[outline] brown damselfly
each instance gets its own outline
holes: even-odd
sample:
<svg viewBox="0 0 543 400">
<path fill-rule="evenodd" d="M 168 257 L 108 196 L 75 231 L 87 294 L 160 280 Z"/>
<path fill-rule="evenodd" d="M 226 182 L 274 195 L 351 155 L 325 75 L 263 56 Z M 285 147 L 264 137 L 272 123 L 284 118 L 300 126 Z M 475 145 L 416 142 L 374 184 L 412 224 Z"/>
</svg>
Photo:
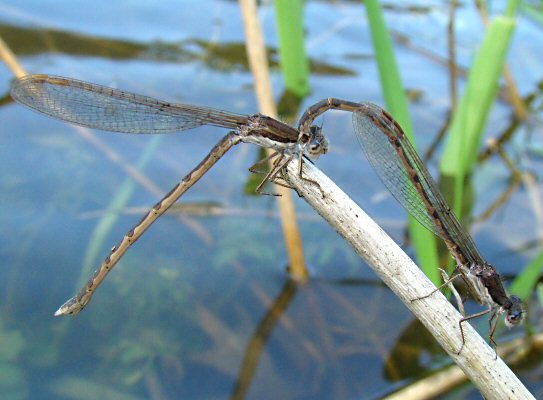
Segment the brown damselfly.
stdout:
<svg viewBox="0 0 543 400">
<path fill-rule="evenodd" d="M 330 98 L 321 101 L 310 107 L 301 117 L 299 131 L 309 128 L 316 117 L 330 109 L 336 109 L 352 112 L 354 131 L 370 163 L 383 183 L 400 204 L 425 227 L 443 239 L 457 265 L 450 282 L 458 276 L 462 277 L 472 295 L 480 304 L 488 306 L 487 310 L 462 318 L 459 322 L 462 338 L 462 345 L 458 352 L 462 349 L 465 343 L 462 324 L 471 319 L 490 313 L 490 327 L 489 340 L 493 347 L 497 346 L 493 338 L 499 314 L 505 313 L 505 324 L 510 327 L 519 324 L 523 319 L 523 311 L 520 297 L 508 295 L 494 266 L 484 260 L 471 237 L 448 205 L 433 179 L 399 125 L 388 112 L 371 103 L 357 103 Z"/>
<path fill-rule="evenodd" d="M 136 224 L 111 251 L 78 294 L 66 302 L 55 312 L 56 316 L 77 314 L 87 305 L 97 288 L 128 249 L 152 224 L 214 165 L 229 149 L 240 142 L 251 143 L 274 150 L 279 157 L 275 159 L 273 166 L 257 190 L 267 181 L 274 179 L 284 165 L 292 159 L 297 152 L 315 157 L 327 151 L 327 143 L 318 127 L 310 127 L 305 135 L 281 121 L 259 114 L 246 116 L 206 107 L 169 103 L 152 98 L 73 79 L 47 75 L 29 75 L 16 80 L 12 85 L 11 94 L 15 100 L 33 109 L 55 118 L 87 127 L 117 132 L 140 134 L 153 134 L 178 132 L 204 125 L 213 125 L 233 130 L 222 138 L 201 162 L 191 171 Z"/>
<path fill-rule="evenodd" d="M 299 121 L 298 129 L 261 114 L 246 116 L 205 107 L 164 102 L 152 98 L 67 78 L 44 75 L 32 75 L 15 80 L 11 91 L 13 98 L 29 107 L 53 117 L 87 127 L 105 130 L 130 133 L 169 133 L 195 128 L 202 125 L 212 125 L 231 129 L 199 164 L 159 202 L 149 212 L 112 250 L 82 290 L 59 308 L 55 315 L 76 314 L 84 308 L 101 282 L 128 249 L 160 215 L 164 213 L 174 202 L 200 178 L 233 146 L 241 142 L 251 143 L 274 149 L 279 156 L 272 169 L 263 182 L 275 179 L 283 167 L 294 158 L 298 156 L 300 173 L 303 154 L 315 157 L 326 152 L 328 145 L 320 128 L 312 125 L 315 118 L 332 108 L 352 112 L 355 133 L 369 161 L 385 185 L 402 206 L 424 226 L 443 239 L 456 263 L 456 275 L 463 278 L 475 299 L 481 304 L 489 306 L 487 310 L 461 319 L 459 325 L 464 340 L 462 322 L 491 312 L 490 342 L 495 345 L 493 337 L 499 314 L 505 313 L 506 325 L 515 325 L 521 322 L 523 315 L 520 298 L 507 294 L 495 268 L 483 259 L 470 236 L 448 206 L 429 173 L 397 122 L 386 111 L 370 103 L 357 103 L 331 98 L 323 100 L 308 108 Z"/>
</svg>

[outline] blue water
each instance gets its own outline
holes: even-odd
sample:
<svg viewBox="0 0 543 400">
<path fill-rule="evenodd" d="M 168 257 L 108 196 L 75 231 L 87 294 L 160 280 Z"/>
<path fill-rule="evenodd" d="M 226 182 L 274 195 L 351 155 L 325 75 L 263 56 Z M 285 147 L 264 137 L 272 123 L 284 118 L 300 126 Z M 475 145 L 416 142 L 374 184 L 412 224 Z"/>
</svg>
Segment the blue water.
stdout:
<svg viewBox="0 0 543 400">
<path fill-rule="evenodd" d="M 8 100 L 0 108 L 2 142 L 0 148 L 0 391 L 2 399 L 164 399 L 168 398 L 215 399 L 232 397 L 238 387 L 247 388 L 247 398 L 351 399 L 379 397 L 422 376 L 447 359 L 403 306 L 362 261 L 301 199 L 296 199 L 306 258 L 313 276 L 307 285 L 293 289 L 285 271 L 287 261 L 274 198 L 267 196 L 249 196 L 243 193 L 249 174 L 246 169 L 258 159 L 257 147 L 239 145 L 182 198 L 205 212 L 211 202 L 222 207 L 219 215 L 169 214 L 162 217 L 126 255 L 100 288 L 87 308 L 75 318 L 53 318 L 52 313 L 67 299 L 139 217 L 193 167 L 226 132 L 209 126 L 177 135 L 162 135 L 156 144 L 150 136 L 93 132 L 110 149 L 120 154 L 126 164 L 136 165 L 145 151 L 153 154 L 141 173 L 157 186 L 157 193 L 136 183 L 126 205 L 106 213 L 127 178 L 121 167 L 77 134 L 73 126 L 38 115 Z M 251 76 L 240 58 L 220 56 L 212 50 L 214 45 L 243 44 L 244 34 L 236 1 L 97 2 L 73 1 L 1 1 L 0 29 L 27 71 L 73 77 L 173 101 L 204 105 L 249 114 L 257 111 Z M 314 61 L 349 72 L 344 74 L 328 72 L 311 74 L 311 93 L 303 102 L 302 109 L 327 96 L 383 103 L 365 12 L 361 3 L 307 1 L 304 10 L 308 56 Z M 447 4 L 411 1 L 402 7 L 387 7 L 386 18 L 393 31 L 407 37 L 412 47 L 394 42 L 405 86 L 421 95 L 410 105 L 419 148 L 426 149 L 444 122 L 449 105 L 447 66 L 426 57 L 420 49 L 446 58 Z M 404 240 L 405 214 L 386 191 L 364 159 L 353 134 L 349 115 L 328 112 L 323 125 L 331 143 L 331 152 L 316 163 L 347 192 L 401 244 Z M 474 228 L 475 238 L 484 254 L 506 275 L 514 275 L 538 250 L 528 245 L 537 238 L 538 228 L 528 193 L 518 189 L 499 212 Z M 533 93 L 543 74 L 540 47 L 542 29 L 521 15 L 508 61 L 521 95 Z M 474 214 L 479 216 L 506 187 L 510 173 L 497 157 L 475 173 L 476 201 Z M 459 64 L 466 68 L 483 32 L 476 12 L 468 5 L 458 11 L 457 34 Z M 535 135 L 531 142 L 524 125 L 509 150 L 522 166 L 539 173 L 541 161 L 526 149 L 542 143 Z M 511 122 L 510 106 L 500 100 L 494 107 L 487 129 L 489 136 L 499 133 Z M 267 45 L 275 49 L 277 45 L 273 7 L 264 4 L 259 11 Z M 0 64 L 0 92 L 7 96 L 12 73 Z M 279 68 L 271 69 L 276 100 L 284 90 Z M 251 341 L 263 326 L 271 327 L 260 347 Z M 528 380 L 529 370 L 519 375 L 537 394 L 542 384 Z M 105 216 L 116 218 L 102 232 L 95 231 Z M 60 39 L 46 30 L 86 36 Z M 400 354 L 402 345 L 410 349 L 415 359 Z M 142 49 L 117 57 L 129 45 Z M 475 389 L 460 394 L 466 398 L 478 398 Z M 486 319 L 475 323 L 486 335 Z M 409 6 L 421 6 L 420 12 L 410 12 Z M 280 304 L 274 313 L 269 311 L 274 301 Z M 247 364 L 247 354 L 256 362 Z"/>
</svg>

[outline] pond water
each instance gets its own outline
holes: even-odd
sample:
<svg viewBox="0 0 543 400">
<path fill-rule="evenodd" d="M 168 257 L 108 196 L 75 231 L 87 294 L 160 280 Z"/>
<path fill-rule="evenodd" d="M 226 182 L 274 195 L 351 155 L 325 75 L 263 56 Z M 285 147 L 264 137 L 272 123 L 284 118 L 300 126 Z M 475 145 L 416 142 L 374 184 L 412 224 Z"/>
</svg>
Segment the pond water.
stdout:
<svg viewBox="0 0 543 400">
<path fill-rule="evenodd" d="M 274 197 L 247 195 L 248 167 L 259 159 L 258 147 L 239 145 L 182 198 L 185 205 L 163 216 L 126 255 L 81 314 L 72 318 L 53 318 L 52 313 L 77 290 L 112 247 L 154 202 L 200 161 L 226 131 L 209 126 L 179 134 L 154 136 L 92 133 L 108 150 L 100 150 L 72 126 L 31 112 L 9 100 L 11 73 L 2 63 L 0 67 L 1 119 L 0 174 L 0 392 L 5 399 L 168 399 L 277 398 L 322 399 L 379 398 L 449 363 L 447 356 L 406 309 L 330 227 L 301 199 L 295 199 L 306 258 L 313 276 L 301 287 L 288 280 L 286 255 Z M 237 1 L 94 2 L 0 1 L 0 33 L 28 72 L 67 76 L 168 100 L 210 106 L 248 115 L 257 111 L 251 76 L 244 57 L 244 33 Z M 312 62 L 311 91 L 297 113 L 326 96 L 383 103 L 365 10 L 358 1 L 306 1 L 304 7 L 307 52 Z M 415 94 L 410 105 L 419 148 L 426 150 L 445 121 L 450 104 L 446 55 L 447 2 L 413 2 L 385 3 L 386 19 L 396 38 L 395 48 L 406 89 Z M 353 134 L 349 115 L 330 111 L 322 120 L 332 150 L 316 164 L 402 244 L 406 217 L 366 162 Z M 514 275 L 539 251 L 535 243 L 541 230 L 527 190 L 517 189 L 501 209 L 471 230 L 484 255 L 507 277 Z M 521 14 L 508 60 L 522 97 L 533 94 L 541 101 L 541 27 Z M 473 216 L 479 216 L 507 187 L 511 173 L 497 157 L 481 167 L 474 176 L 476 199 Z M 507 149 L 514 161 L 538 175 L 541 170 L 541 110 L 538 124 L 523 125 Z M 458 63 L 466 68 L 483 32 L 477 12 L 467 3 L 458 10 L 457 29 Z M 272 80 L 276 100 L 284 90 L 278 62 L 274 7 L 265 2 L 259 13 L 272 60 Z M 488 136 L 496 136 L 511 123 L 510 105 L 498 100 L 487 126 Z M 543 396 L 540 363 L 518 372 L 521 379 L 537 395 Z M 125 173 L 126 165 L 138 168 L 150 184 L 134 183 Z M 479 399 L 479 393 L 468 384 L 450 396 Z M 483 318 L 473 324 L 486 336 L 487 321 Z M 123 159 L 114 163 L 107 151 L 113 151 Z M 509 333 L 521 337 L 522 328 Z"/>
</svg>

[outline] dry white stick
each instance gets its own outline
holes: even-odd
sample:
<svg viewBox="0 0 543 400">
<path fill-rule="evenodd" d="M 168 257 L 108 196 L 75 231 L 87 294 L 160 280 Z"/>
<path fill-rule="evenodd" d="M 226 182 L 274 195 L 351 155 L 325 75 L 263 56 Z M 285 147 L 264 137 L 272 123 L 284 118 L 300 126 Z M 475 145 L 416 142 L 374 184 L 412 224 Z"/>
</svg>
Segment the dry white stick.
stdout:
<svg viewBox="0 0 543 400">
<path fill-rule="evenodd" d="M 458 324 L 461 316 L 440 291 L 424 299 L 412 301 L 433 291 L 435 287 L 416 265 L 391 238 L 327 177 L 313 165 L 304 162 L 303 177 L 318 183 L 319 187 L 298 177 L 297 163 L 291 161 L 286 168 L 287 176 L 291 184 L 298 192 L 354 249 L 425 326 L 466 375 L 487 399 L 535 399 L 510 369 L 500 358 L 495 359 L 495 353 L 468 323 L 463 324 L 466 343 L 460 354 L 455 354 L 461 348 L 461 335 Z"/>
</svg>

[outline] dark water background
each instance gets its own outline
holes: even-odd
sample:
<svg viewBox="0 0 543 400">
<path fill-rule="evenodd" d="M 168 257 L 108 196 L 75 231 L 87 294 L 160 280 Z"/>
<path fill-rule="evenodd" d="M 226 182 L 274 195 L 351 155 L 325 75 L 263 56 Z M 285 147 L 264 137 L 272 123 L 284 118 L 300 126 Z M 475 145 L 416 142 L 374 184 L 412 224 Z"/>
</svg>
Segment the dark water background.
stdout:
<svg viewBox="0 0 543 400">
<path fill-rule="evenodd" d="M 249 166 L 258 159 L 258 148 L 245 144 L 234 149 L 182 199 L 194 207 L 163 216 L 128 253 L 97 293 L 86 310 L 75 318 L 56 319 L 51 316 L 61 303 L 77 291 L 80 283 L 140 216 L 201 159 L 225 132 L 212 126 L 176 135 L 149 136 L 94 133 L 127 162 L 136 166 L 144 153 L 149 159 L 142 171 L 160 190 L 156 194 L 136 183 L 125 208 L 105 212 L 127 179 L 122 169 L 76 133 L 74 127 L 39 115 L 11 102 L 8 95 L 11 72 L 0 64 L 0 134 L 0 391 L 2 399 L 167 399 L 224 399 L 246 384 L 249 399 L 323 399 L 378 398 L 450 362 L 408 312 L 343 241 L 302 200 L 296 200 L 306 257 L 312 272 L 311 282 L 299 288 L 290 282 L 285 271 L 287 261 L 274 198 L 245 194 Z M 173 101 L 204 105 L 249 114 L 258 111 L 244 54 L 244 34 L 236 1 L 89 2 L 85 1 L 10 1 L 0 1 L 0 33 L 29 72 L 68 76 Z M 304 10 L 308 54 L 312 61 L 311 93 L 303 102 L 302 109 L 327 96 L 383 103 L 364 7 L 358 2 L 307 1 Z M 385 3 L 387 21 L 396 36 L 396 52 L 404 83 L 412 95 L 411 111 L 419 148 L 426 149 L 444 122 L 449 106 L 447 66 L 427 55 L 446 58 L 447 3 L 439 1 Z M 400 243 L 404 241 L 405 214 L 375 176 L 355 141 L 349 116 L 335 111 L 323 118 L 332 150 L 316 163 Z M 506 276 L 513 276 L 538 252 L 536 241 L 543 229 L 528 191 L 520 189 L 489 219 L 471 228 L 483 253 Z M 508 60 L 522 97 L 533 93 L 541 99 L 543 29 L 521 14 Z M 521 169 L 541 174 L 541 111 L 532 122 L 521 126 L 506 150 Z M 511 172 L 496 158 L 481 166 L 474 176 L 476 218 L 507 188 Z M 466 68 L 484 32 L 470 1 L 458 10 L 457 29 L 458 63 Z M 272 78 L 276 99 L 284 90 L 278 64 L 274 10 L 269 4 L 260 7 L 260 17 L 272 60 Z M 497 101 L 487 125 L 488 137 L 497 135 L 510 124 L 512 113 L 508 104 Z M 542 396 L 541 363 L 517 371 L 526 386 Z M 450 398 L 478 398 L 479 394 L 467 385 Z M 98 225 L 105 214 L 115 218 L 109 230 Z M 487 323 L 484 318 L 474 323 L 486 334 Z M 266 340 L 252 342 L 264 328 Z M 522 328 L 508 334 L 522 336 Z"/>
</svg>

